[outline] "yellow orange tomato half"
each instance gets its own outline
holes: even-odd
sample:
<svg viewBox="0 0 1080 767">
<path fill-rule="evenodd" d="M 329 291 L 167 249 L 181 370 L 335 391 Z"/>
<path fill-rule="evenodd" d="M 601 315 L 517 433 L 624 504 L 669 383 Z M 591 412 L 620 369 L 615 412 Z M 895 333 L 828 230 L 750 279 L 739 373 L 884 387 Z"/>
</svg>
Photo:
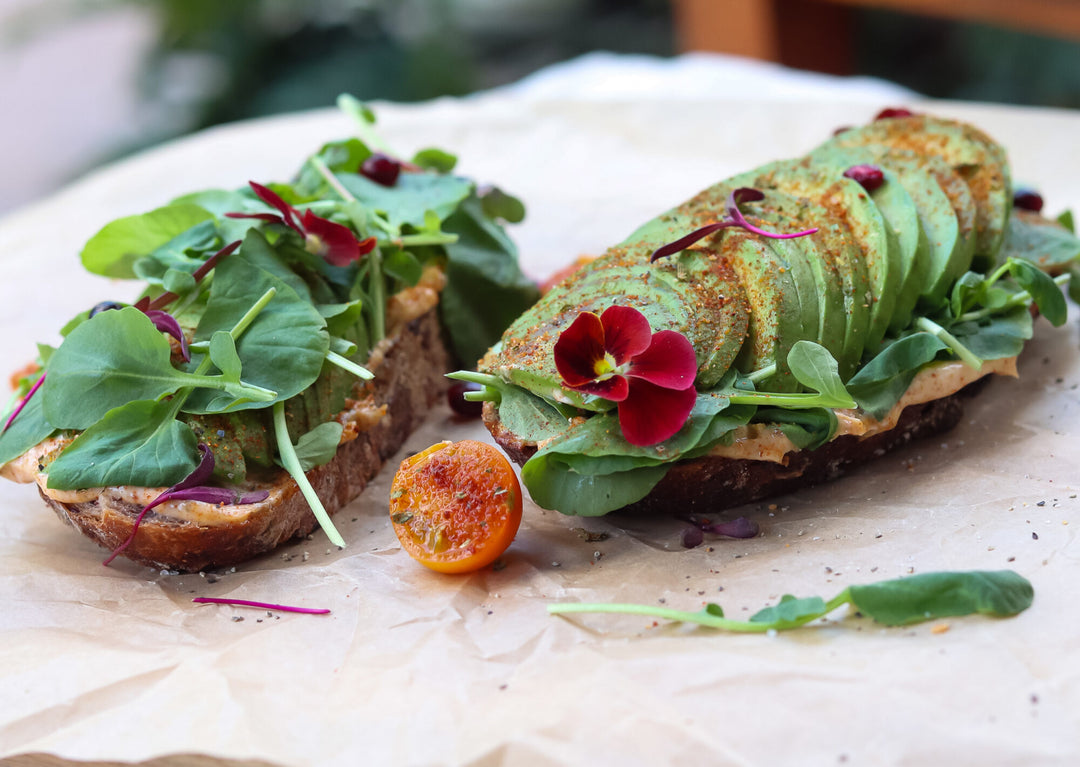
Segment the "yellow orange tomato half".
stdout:
<svg viewBox="0 0 1080 767">
<path fill-rule="evenodd" d="M 393 480 L 389 504 L 391 521 L 403 548 L 414 558 L 431 569 L 446 573 L 470 572 L 491 564 L 509 547 L 518 529 L 522 514 L 522 495 L 517 477 L 510 463 L 497 448 L 477 440 L 438 443 L 403 461 Z"/>
</svg>

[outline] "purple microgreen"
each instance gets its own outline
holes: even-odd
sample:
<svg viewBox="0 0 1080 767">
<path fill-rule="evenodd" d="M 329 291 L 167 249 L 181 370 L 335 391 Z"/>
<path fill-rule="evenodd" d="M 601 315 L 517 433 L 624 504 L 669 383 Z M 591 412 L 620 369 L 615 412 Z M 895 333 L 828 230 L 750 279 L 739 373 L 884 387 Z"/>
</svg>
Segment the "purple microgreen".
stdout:
<svg viewBox="0 0 1080 767">
<path fill-rule="evenodd" d="M 43 372 L 41 376 L 37 380 L 20 400 L 12 412 L 8 417 L 0 433 L 5 432 L 11 425 L 19 414 L 41 387 L 47 374 Z"/>
<path fill-rule="evenodd" d="M 1041 195 L 1036 191 L 1029 189 L 1019 189 L 1014 193 L 1013 203 L 1014 207 L 1020 209 L 1038 213 L 1042 211 L 1044 205 L 1044 201 Z"/>
<path fill-rule="evenodd" d="M 772 239 L 791 239 L 811 235 L 817 232 L 817 227 L 789 234 L 771 232 L 752 225 L 739 210 L 739 203 L 760 201 L 765 198 L 762 192 L 752 188 L 742 187 L 731 191 L 725 204 L 726 219 L 702 227 L 679 239 L 655 250 L 650 257 L 650 263 L 659 259 L 680 252 L 699 240 L 721 229 L 732 227 L 739 227 L 758 235 Z"/>
<path fill-rule="evenodd" d="M 882 186 L 885 180 L 883 172 L 879 167 L 868 164 L 862 164 L 849 167 L 843 174 L 844 177 L 849 178 L 859 183 L 862 187 L 868 191 L 873 191 Z"/>
<path fill-rule="evenodd" d="M 321 608 L 309 608 L 277 604 L 238 599 L 205 597 L 197 597 L 192 599 L 192 603 L 201 603 L 251 607 L 268 610 L 306 614 L 329 614 L 331 609 Z"/>
<path fill-rule="evenodd" d="M 203 455 L 198 466 L 186 477 L 160 494 L 144 507 L 136 518 L 128 538 L 116 548 L 104 562 L 102 566 L 107 566 L 132 543 L 145 516 L 150 510 L 170 500 L 191 500 L 214 504 L 239 505 L 258 503 L 265 500 L 270 494 L 265 490 L 242 495 L 233 490 L 216 487 L 203 486 L 213 473 L 215 462 L 212 451 L 204 444 L 200 443 L 198 446 Z"/>
<path fill-rule="evenodd" d="M 704 541 L 704 531 L 699 527 L 695 526 L 691 526 L 685 528 L 682 534 L 682 544 L 684 548 L 695 548 L 701 545 Z"/>
<path fill-rule="evenodd" d="M 91 318 L 103 311 L 113 310 L 122 308 L 127 305 L 114 301 L 102 301 L 91 308 L 88 314 L 88 318 Z"/>
<path fill-rule="evenodd" d="M 241 240 L 236 240 L 218 251 L 199 267 L 192 275 L 197 284 L 224 258 L 236 250 L 241 244 Z M 171 292 L 167 292 L 150 301 L 145 297 L 135 305 L 143 311 L 159 309 L 176 300 L 179 296 Z M 145 308 L 139 305 L 147 301 Z M 277 217 L 272 216 L 275 221 Z"/>
<path fill-rule="evenodd" d="M 703 532 L 739 539 L 744 539 L 756 537 L 760 531 L 758 523 L 745 517 L 739 517 L 731 521 L 707 524 L 702 527 Z"/>
<path fill-rule="evenodd" d="M 158 330 L 176 339 L 180 346 L 180 354 L 185 362 L 190 361 L 190 354 L 187 340 L 179 323 L 173 316 L 162 310 L 151 309 L 144 312 Z"/>
</svg>

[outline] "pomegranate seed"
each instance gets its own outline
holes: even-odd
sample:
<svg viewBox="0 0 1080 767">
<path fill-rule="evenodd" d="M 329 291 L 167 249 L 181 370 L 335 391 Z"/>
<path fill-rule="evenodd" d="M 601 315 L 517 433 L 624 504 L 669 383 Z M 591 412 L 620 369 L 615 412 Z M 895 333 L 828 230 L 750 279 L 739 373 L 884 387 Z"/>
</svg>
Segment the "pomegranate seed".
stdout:
<svg viewBox="0 0 1080 767">
<path fill-rule="evenodd" d="M 905 108 L 885 108 L 876 115 L 874 119 L 875 121 L 885 119 L 915 116 L 913 111 Z"/>
<path fill-rule="evenodd" d="M 854 180 L 868 191 L 872 191 L 880 187 L 884 182 L 884 176 L 882 170 L 876 166 L 863 164 L 850 167 L 843 174 L 843 176 Z"/>
<path fill-rule="evenodd" d="M 364 160 L 360 168 L 360 173 L 374 182 L 384 186 L 391 187 L 395 185 L 401 170 L 401 163 L 394 159 L 382 153 L 374 153 Z"/>
<path fill-rule="evenodd" d="M 456 381 L 447 389 L 447 400 L 450 407 L 456 414 L 466 418 L 479 418 L 482 414 L 483 402 L 466 400 L 464 395 L 468 392 L 482 391 L 482 387 L 478 384 L 470 382 Z"/>
<path fill-rule="evenodd" d="M 1043 199 L 1039 193 L 1033 190 L 1026 189 L 1022 189 L 1015 192 L 1013 201 L 1014 207 L 1021 209 L 1038 213 L 1043 209 L 1044 203 Z"/>
</svg>

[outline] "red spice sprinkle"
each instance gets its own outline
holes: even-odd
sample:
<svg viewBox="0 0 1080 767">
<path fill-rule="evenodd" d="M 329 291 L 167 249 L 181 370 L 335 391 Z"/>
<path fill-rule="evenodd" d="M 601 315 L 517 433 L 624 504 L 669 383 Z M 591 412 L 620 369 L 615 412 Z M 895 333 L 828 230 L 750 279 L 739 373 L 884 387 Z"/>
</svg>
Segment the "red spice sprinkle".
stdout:
<svg viewBox="0 0 1080 767">
<path fill-rule="evenodd" d="M 308 614 L 329 614 L 332 610 L 324 608 L 308 608 L 238 599 L 203 597 L 192 598 L 192 603 L 206 603 L 253 607 L 261 609 Z"/>
<path fill-rule="evenodd" d="M 885 108 L 876 115 L 874 119 L 875 121 L 885 119 L 907 117 L 914 116 L 914 112 L 905 108 Z"/>
</svg>

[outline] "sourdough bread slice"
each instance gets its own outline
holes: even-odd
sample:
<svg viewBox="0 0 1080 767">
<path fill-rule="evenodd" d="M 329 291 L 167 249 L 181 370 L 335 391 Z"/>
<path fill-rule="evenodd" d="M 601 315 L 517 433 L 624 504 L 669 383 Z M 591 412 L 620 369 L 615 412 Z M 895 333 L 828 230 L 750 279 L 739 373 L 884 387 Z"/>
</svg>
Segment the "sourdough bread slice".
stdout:
<svg viewBox="0 0 1080 767">
<path fill-rule="evenodd" d="M 377 346 L 367 364 L 375 379 L 358 384 L 346 409 L 337 416 L 345 428 L 336 456 L 329 462 L 306 473 L 328 513 L 332 514 L 356 497 L 424 419 L 445 389 L 444 375 L 451 363 L 443 340 L 436 309 L 430 309 L 418 317 L 397 326 L 396 331 Z M 244 485 L 243 491 L 268 490 L 269 498 L 258 504 L 223 506 L 190 501 L 168 501 L 146 514 L 123 556 L 150 567 L 187 572 L 235 564 L 271 550 L 289 540 L 309 534 L 318 524 L 296 483 L 283 469 L 270 483 Z M 130 537 L 137 516 L 145 505 L 165 488 L 100 487 L 67 496 L 46 489 L 46 475 L 38 473 L 35 479 L 43 498 L 64 520 L 107 549 L 113 550 Z"/>
</svg>

